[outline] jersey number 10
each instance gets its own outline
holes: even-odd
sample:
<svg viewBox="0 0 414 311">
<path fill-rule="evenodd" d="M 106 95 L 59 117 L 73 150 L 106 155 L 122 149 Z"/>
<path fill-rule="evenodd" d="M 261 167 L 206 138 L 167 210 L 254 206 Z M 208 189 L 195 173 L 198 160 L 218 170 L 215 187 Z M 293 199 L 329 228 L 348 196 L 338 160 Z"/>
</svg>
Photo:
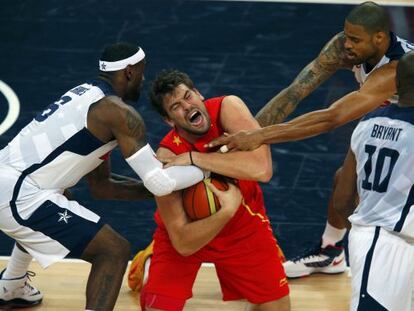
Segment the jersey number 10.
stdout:
<svg viewBox="0 0 414 311">
<path fill-rule="evenodd" d="M 379 149 L 376 159 L 374 175 L 372 183 L 369 181 L 373 166 L 373 157 L 378 147 L 371 145 L 367 144 L 365 147 L 365 151 L 368 155 L 368 158 L 364 165 L 365 178 L 362 182 L 362 188 L 366 190 L 371 190 L 382 193 L 387 191 L 388 186 L 393 169 L 399 156 L 399 152 L 393 149 L 388 148 L 384 147 Z M 383 173 L 383 169 L 386 159 L 389 159 L 389 163 L 388 170 L 385 177 L 381 178 Z"/>
</svg>

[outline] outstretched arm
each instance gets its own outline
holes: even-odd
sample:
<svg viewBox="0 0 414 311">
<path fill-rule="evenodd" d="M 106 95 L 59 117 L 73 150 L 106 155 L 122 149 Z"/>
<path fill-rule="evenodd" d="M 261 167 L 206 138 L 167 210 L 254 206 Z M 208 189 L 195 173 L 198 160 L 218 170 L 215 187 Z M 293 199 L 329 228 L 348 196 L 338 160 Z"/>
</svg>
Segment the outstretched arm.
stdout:
<svg viewBox="0 0 414 311">
<path fill-rule="evenodd" d="M 316 88 L 330 77 L 340 68 L 346 68 L 350 67 L 344 61 L 343 32 L 333 37 L 323 48 L 317 58 L 307 65 L 298 75 L 290 85 L 275 96 L 257 113 L 256 119 L 262 127 L 280 123 L 291 113 L 295 110 L 300 101 L 313 92 Z"/>
<path fill-rule="evenodd" d="M 351 121 L 359 118 L 383 104 L 387 99 L 396 93 L 395 75 L 396 71 L 396 62 L 392 62 L 379 68 L 374 71 L 363 85 L 360 90 L 348 94 L 335 102 L 328 108 L 308 113 L 294 119 L 286 123 L 270 126 L 264 128 L 251 131 L 246 131 L 234 134 L 227 137 L 221 137 L 209 143 L 209 147 L 213 147 L 219 145 L 226 145 L 229 150 L 233 149 L 240 150 L 249 150 L 254 149 L 263 144 L 277 143 L 304 139 L 324 133 Z"/>
</svg>

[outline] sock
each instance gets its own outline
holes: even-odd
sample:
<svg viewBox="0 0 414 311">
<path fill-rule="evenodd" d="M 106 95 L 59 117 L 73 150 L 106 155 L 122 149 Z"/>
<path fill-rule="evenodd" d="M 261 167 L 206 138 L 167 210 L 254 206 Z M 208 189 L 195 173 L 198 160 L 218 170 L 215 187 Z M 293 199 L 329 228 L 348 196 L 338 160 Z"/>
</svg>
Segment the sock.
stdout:
<svg viewBox="0 0 414 311">
<path fill-rule="evenodd" d="M 334 246 L 335 244 L 343 239 L 346 233 L 346 229 L 338 229 L 334 227 L 327 222 L 326 225 L 325 230 L 322 236 L 322 248 L 326 247 L 326 246 L 330 245 Z"/>
<path fill-rule="evenodd" d="M 25 275 L 27 271 L 29 265 L 32 260 L 33 257 L 29 254 L 25 252 L 18 248 L 16 244 L 15 244 L 9 261 L 6 269 L 2 277 L 4 279 L 12 279 L 19 278 Z"/>
<path fill-rule="evenodd" d="M 146 260 L 144 265 L 144 269 L 143 284 L 142 283 L 143 287 L 146 283 L 148 278 L 150 264 L 151 262 L 151 256 L 149 256 Z"/>
</svg>

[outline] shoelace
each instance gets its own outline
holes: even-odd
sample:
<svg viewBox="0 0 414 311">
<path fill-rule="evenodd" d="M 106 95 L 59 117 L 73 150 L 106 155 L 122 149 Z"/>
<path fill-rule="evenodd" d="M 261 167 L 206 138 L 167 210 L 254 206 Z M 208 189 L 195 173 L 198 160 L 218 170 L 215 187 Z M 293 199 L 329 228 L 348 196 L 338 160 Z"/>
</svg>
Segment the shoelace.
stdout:
<svg viewBox="0 0 414 311">
<path fill-rule="evenodd" d="M 33 291 L 36 289 L 27 282 L 33 280 L 31 278 L 36 276 L 36 273 L 32 271 L 27 271 L 26 276 L 25 274 L 26 279 L 24 285 L 22 287 L 25 294 L 29 294 Z"/>
</svg>

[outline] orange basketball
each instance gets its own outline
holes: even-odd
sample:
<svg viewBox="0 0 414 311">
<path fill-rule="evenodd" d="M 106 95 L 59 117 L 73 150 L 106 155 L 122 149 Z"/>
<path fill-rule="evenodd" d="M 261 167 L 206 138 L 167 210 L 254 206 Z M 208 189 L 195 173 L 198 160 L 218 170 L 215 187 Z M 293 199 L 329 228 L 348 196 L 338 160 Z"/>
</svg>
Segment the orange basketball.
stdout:
<svg viewBox="0 0 414 311">
<path fill-rule="evenodd" d="M 215 178 L 208 178 L 190 187 L 183 190 L 183 205 L 186 212 L 188 216 L 191 220 L 196 220 L 204 218 L 210 216 L 218 211 L 221 207 L 218 199 L 208 187 L 207 184 L 211 182 L 217 189 L 222 190 L 227 190 L 229 186 L 226 182 Z"/>
</svg>

